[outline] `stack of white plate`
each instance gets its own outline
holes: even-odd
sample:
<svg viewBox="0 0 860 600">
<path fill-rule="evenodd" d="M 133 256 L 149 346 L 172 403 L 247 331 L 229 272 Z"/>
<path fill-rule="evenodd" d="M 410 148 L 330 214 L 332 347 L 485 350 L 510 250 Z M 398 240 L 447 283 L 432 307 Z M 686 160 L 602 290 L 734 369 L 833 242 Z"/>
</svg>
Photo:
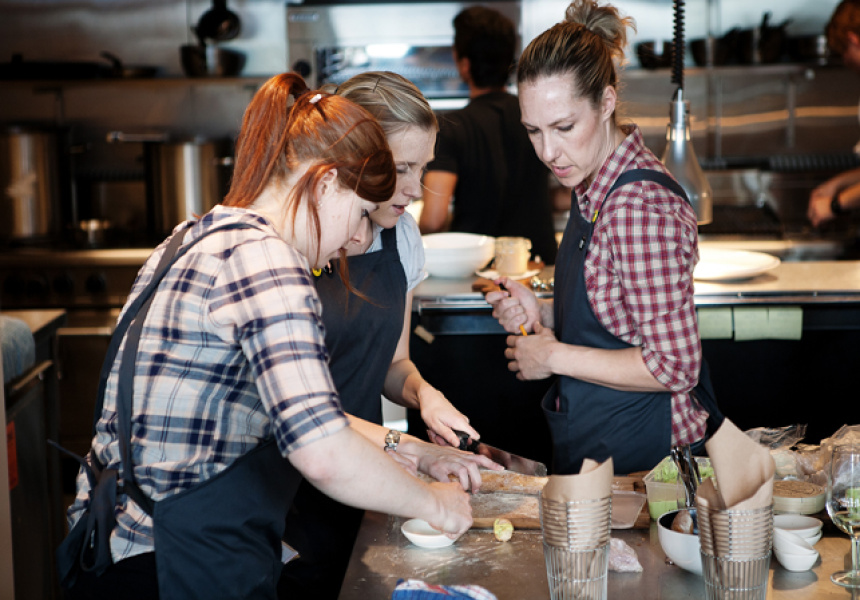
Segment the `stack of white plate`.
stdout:
<svg viewBox="0 0 860 600">
<path fill-rule="evenodd" d="M 822 522 L 815 518 L 802 515 L 783 514 L 774 516 L 774 528 L 773 549 L 777 559 L 784 568 L 791 571 L 807 571 L 816 563 L 819 557 L 818 551 L 812 546 L 821 539 L 821 532 Z"/>
</svg>

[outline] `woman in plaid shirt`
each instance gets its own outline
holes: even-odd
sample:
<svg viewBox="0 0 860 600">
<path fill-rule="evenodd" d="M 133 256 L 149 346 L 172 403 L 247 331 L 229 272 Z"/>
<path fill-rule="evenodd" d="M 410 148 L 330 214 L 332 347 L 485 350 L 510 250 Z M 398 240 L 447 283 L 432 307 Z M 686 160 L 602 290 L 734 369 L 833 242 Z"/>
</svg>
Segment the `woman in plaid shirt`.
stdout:
<svg viewBox="0 0 860 600">
<path fill-rule="evenodd" d="M 486 295 L 500 323 L 510 332 L 527 331 L 534 335 L 509 337 L 506 356 L 521 380 L 560 376 L 542 403 L 554 439 L 554 472 L 577 472 L 583 459 L 612 455 L 617 473 L 650 469 L 677 444 L 695 444 L 704 438 L 709 414 L 717 415 L 703 361 L 693 298 L 693 271 L 698 259 L 696 216 L 683 191 L 644 144 L 637 126 L 616 124 L 617 86 L 616 61 L 622 59 L 630 18 L 621 18 L 615 7 L 598 5 L 594 0 L 576 0 L 567 8 L 566 19 L 538 36 L 523 52 L 518 65 L 518 86 L 524 124 L 538 155 L 564 186 L 572 189 L 572 209 L 556 261 L 554 300 L 540 301 L 525 287 L 502 277 L 497 282 L 509 289 Z"/>
<path fill-rule="evenodd" d="M 300 77 L 291 73 L 273 77 L 257 92 L 246 111 L 237 146 L 234 180 L 226 200 L 198 221 L 180 224 L 174 232 L 185 246 L 206 235 L 175 262 L 159 284 L 142 329 L 133 378 L 129 465 L 121 456 L 118 388 L 132 378 L 120 379 L 119 364 L 130 339 L 127 335 L 108 377 L 90 457 L 105 467 L 135 476 L 122 481 L 108 507 L 117 519 L 112 529 L 84 537 L 84 557 L 92 539 L 109 535 L 110 565 L 78 575 L 72 598 L 276 598 L 275 585 L 281 570 L 281 539 L 285 515 L 300 474 L 320 490 L 344 503 L 407 517 L 420 517 L 454 537 L 471 526 L 470 500 L 459 483 L 422 483 L 349 425 L 328 369 L 320 302 L 310 273 L 338 255 L 357 230 L 360 221 L 394 193 L 396 179 L 395 164 L 381 128 L 368 112 L 342 97 L 309 91 Z M 87 476 L 78 476 L 77 497 L 69 512 L 70 529 L 85 523 L 95 499 Z M 143 265 L 128 300 L 132 303 L 153 278 L 155 267 L 166 250 L 166 240 Z M 135 482 L 143 494 L 130 497 Z"/>
</svg>

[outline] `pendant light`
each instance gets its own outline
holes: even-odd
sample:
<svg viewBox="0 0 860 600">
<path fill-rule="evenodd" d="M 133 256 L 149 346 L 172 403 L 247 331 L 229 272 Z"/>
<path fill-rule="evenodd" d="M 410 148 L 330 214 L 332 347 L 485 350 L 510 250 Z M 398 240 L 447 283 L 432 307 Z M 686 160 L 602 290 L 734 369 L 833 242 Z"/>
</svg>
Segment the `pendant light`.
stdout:
<svg viewBox="0 0 860 600">
<path fill-rule="evenodd" d="M 670 107 L 670 120 L 667 128 L 666 147 L 661 160 L 685 191 L 696 213 L 698 225 L 703 225 L 712 222 L 712 188 L 699 163 L 691 140 L 689 110 L 689 101 L 684 98 L 683 80 L 684 76 L 684 8 L 685 0 L 674 0 L 674 32 L 672 66 L 672 83 L 677 85 Z"/>
</svg>

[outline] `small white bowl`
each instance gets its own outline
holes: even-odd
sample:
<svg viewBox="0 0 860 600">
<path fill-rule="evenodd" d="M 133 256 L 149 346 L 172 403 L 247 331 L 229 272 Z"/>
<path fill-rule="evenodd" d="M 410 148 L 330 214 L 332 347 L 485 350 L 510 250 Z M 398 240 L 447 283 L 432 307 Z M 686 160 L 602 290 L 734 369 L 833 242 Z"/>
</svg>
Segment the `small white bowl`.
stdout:
<svg viewBox="0 0 860 600">
<path fill-rule="evenodd" d="M 442 532 L 430 526 L 426 521 L 419 519 L 412 519 L 405 522 L 401 527 L 403 534 L 415 545 L 426 548 L 439 548 L 449 546 L 453 544 L 455 540 L 449 537 Z"/>
<path fill-rule="evenodd" d="M 813 517 L 795 514 L 779 514 L 773 516 L 774 527 L 794 533 L 805 538 L 809 538 L 819 534 L 822 527 L 822 521 Z"/>
<path fill-rule="evenodd" d="M 816 551 L 810 554 L 794 554 L 786 552 L 775 546 L 774 553 L 780 564 L 787 570 L 795 572 L 809 571 L 817 561 L 820 554 Z"/>
<path fill-rule="evenodd" d="M 813 554 L 817 555 L 818 553 L 806 539 L 792 532 L 784 530 L 778 528 L 774 528 L 774 532 L 773 543 L 774 549 L 785 553 L 797 555 L 808 555 Z"/>
<path fill-rule="evenodd" d="M 818 532 L 818 533 L 813 536 L 807 537 L 802 538 L 811 546 L 814 546 L 821 539 L 822 535 L 821 531 Z"/>
<path fill-rule="evenodd" d="M 698 534 L 686 534 L 671 530 L 672 521 L 679 510 L 664 513 L 658 520 L 658 538 L 665 554 L 672 562 L 683 569 L 702 576 L 702 565 L 700 553 L 700 543 Z M 696 509 L 689 509 L 694 513 Z"/>
<path fill-rule="evenodd" d="M 478 234 L 455 232 L 445 232 L 422 236 L 425 258 L 425 269 L 431 276 L 443 278 L 459 278 L 474 277 L 475 271 L 484 268 L 495 255 L 495 238 Z"/>
</svg>

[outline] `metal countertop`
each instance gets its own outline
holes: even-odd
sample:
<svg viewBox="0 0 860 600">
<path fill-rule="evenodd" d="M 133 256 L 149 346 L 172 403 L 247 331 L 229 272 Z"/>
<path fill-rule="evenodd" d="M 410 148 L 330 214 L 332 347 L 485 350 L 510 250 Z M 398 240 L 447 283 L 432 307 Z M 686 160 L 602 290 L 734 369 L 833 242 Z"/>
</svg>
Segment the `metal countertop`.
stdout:
<svg viewBox="0 0 860 600">
<path fill-rule="evenodd" d="M 490 530 L 470 530 L 451 547 L 429 550 L 412 545 L 399 530 L 404 519 L 368 511 L 363 521 L 339 598 L 343 600 L 389 599 L 398 579 L 413 578 L 440 585 L 475 584 L 485 587 L 497 596 L 498 600 L 541 600 L 549 598 L 541 531 L 516 530 L 510 542 L 497 542 Z M 650 530 L 613 530 L 612 536 L 623 540 L 636 550 L 643 573 L 619 573 L 610 571 L 608 575 L 608 598 L 658 599 L 704 598 L 705 590 L 702 578 L 666 562 L 657 537 L 656 524 L 652 521 Z M 850 545 L 848 537 L 825 527 L 825 535 L 815 546 L 822 556 L 811 571 L 796 573 L 787 571 L 772 557 L 767 598 L 771 600 L 845 599 L 852 598 L 851 592 L 832 583 L 829 574 L 850 565 Z M 855 592 L 854 599 L 860 598 L 860 593 Z"/>
<path fill-rule="evenodd" d="M 783 262 L 772 270 L 749 279 L 720 282 L 695 281 L 695 301 L 697 306 L 716 304 L 742 304 L 765 301 L 775 303 L 827 303 L 860 302 L 860 261 L 804 261 L 800 262 Z M 453 279 L 444 279 L 429 277 L 414 290 L 414 300 L 416 308 L 423 303 L 438 301 L 451 303 L 460 302 L 484 303 L 482 294 L 471 289 L 475 278 Z M 552 273 L 552 267 L 544 269 L 540 276 L 544 277 Z"/>
</svg>

